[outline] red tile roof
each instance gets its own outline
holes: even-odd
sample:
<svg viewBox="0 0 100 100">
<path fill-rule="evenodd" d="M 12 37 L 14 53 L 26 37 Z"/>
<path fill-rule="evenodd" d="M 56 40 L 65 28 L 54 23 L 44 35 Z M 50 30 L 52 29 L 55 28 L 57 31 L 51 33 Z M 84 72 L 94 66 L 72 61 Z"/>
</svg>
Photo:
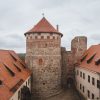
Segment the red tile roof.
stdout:
<svg viewBox="0 0 100 100">
<path fill-rule="evenodd" d="M 81 59 L 79 67 L 85 68 L 91 71 L 97 72 L 100 73 L 100 63 L 99 60 L 100 62 L 100 45 L 94 45 L 90 47 L 83 55 Z M 99 64 L 96 64 L 96 62 L 97 62 L 98 60 Z"/>
<path fill-rule="evenodd" d="M 41 32 L 46 33 L 56 33 L 61 34 L 62 37 L 62 33 L 61 33 L 57 30 L 49 23 L 45 17 L 43 17 L 32 29 L 25 33 L 25 35 L 28 33 L 43 33 Z"/>
<path fill-rule="evenodd" d="M 25 64 L 18 56 L 14 51 L 4 50 L 0 50 L 0 81 L 2 81 L 2 85 L 0 85 L 0 100 L 9 100 L 9 99 L 19 87 L 21 85 L 22 85 L 23 82 L 30 76 L 31 72 L 28 68 L 24 68 L 25 66 Z M 19 69 L 21 69 L 21 71 L 18 70 L 14 64 L 16 64 Z M 12 76 L 11 72 L 12 74 L 12 72 L 16 75 Z"/>
</svg>

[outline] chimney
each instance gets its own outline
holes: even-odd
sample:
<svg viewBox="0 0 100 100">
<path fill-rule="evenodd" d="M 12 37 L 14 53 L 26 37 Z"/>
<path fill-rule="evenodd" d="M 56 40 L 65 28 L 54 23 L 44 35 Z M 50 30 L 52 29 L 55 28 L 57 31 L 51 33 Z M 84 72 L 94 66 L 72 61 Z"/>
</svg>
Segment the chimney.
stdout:
<svg viewBox="0 0 100 100">
<path fill-rule="evenodd" d="M 56 28 L 58 32 L 59 30 L 59 25 L 56 25 Z"/>
</svg>

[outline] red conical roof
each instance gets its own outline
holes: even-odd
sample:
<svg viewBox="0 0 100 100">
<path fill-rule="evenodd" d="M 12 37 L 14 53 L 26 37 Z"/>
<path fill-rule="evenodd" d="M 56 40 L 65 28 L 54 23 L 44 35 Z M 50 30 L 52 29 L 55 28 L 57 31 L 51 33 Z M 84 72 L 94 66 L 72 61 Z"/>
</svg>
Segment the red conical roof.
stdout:
<svg viewBox="0 0 100 100">
<path fill-rule="evenodd" d="M 25 33 L 25 35 L 28 33 L 57 33 L 63 35 L 58 31 L 49 23 L 45 17 L 43 17 L 32 29 Z"/>
</svg>

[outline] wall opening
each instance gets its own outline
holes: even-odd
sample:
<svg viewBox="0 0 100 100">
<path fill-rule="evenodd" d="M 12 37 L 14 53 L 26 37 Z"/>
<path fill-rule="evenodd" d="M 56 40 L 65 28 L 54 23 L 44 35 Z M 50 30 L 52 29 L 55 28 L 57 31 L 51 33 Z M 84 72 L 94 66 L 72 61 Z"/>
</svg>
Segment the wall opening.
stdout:
<svg viewBox="0 0 100 100">
<path fill-rule="evenodd" d="M 72 88 L 74 86 L 74 82 L 73 78 L 69 77 L 68 79 L 67 77 L 67 86 L 68 88 Z"/>
</svg>

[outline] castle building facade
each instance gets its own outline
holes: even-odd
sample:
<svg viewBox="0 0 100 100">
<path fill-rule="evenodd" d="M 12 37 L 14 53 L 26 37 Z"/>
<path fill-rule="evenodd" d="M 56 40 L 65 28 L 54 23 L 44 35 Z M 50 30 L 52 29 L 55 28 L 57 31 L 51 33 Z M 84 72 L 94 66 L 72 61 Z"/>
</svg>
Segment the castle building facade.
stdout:
<svg viewBox="0 0 100 100">
<path fill-rule="evenodd" d="M 26 39 L 26 63 L 31 71 L 32 71 L 33 75 L 32 76 L 32 91 L 33 95 L 39 98 L 44 98 L 57 94 L 61 91 L 61 41 L 62 33 L 61 33 L 50 24 L 44 16 L 32 29 L 25 33 Z"/>
<path fill-rule="evenodd" d="M 100 45 L 94 45 L 90 47 L 83 55 L 80 60 L 80 61 L 79 65 L 75 67 L 75 72 L 76 72 L 75 76 L 76 82 L 76 87 L 79 92 L 87 99 L 94 100 L 99 100 L 100 98 Z"/>
<path fill-rule="evenodd" d="M 26 66 L 24 62 L 25 61 L 22 61 L 14 51 L 8 50 L 0 50 L 0 100 L 25 100 L 25 98 L 29 98 L 27 99 L 30 100 L 31 92 L 31 72 Z M 27 92 L 26 90 L 27 88 Z M 25 95 L 26 94 L 28 95 Z"/>
</svg>

